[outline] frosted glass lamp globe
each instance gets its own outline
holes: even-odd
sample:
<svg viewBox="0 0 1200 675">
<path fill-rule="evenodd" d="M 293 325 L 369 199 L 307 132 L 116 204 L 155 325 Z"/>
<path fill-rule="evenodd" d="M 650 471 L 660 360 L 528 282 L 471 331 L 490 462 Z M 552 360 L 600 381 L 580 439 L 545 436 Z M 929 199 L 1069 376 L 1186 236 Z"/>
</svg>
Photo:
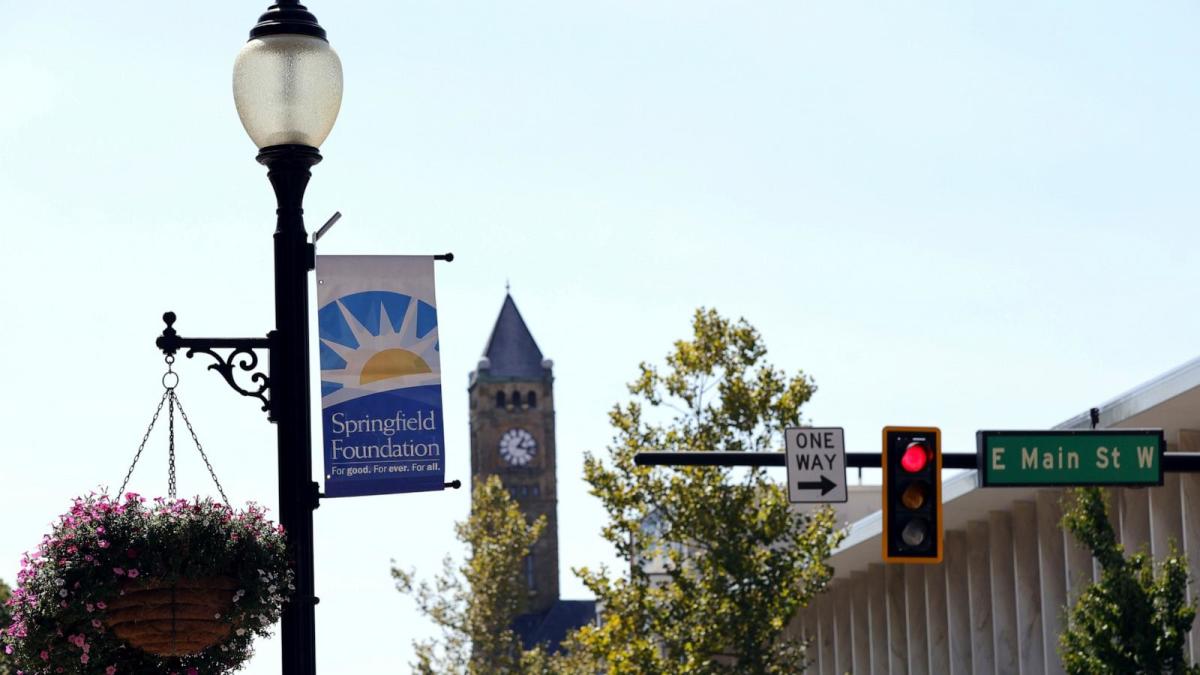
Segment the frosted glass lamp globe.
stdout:
<svg viewBox="0 0 1200 675">
<path fill-rule="evenodd" d="M 343 87 L 343 79 L 340 59 L 326 40 L 306 35 L 283 33 L 253 38 L 240 50 L 234 65 L 233 88 L 236 107 L 244 128 L 258 148 L 288 144 L 295 144 L 319 148 L 331 131 L 340 109 Z"/>
</svg>

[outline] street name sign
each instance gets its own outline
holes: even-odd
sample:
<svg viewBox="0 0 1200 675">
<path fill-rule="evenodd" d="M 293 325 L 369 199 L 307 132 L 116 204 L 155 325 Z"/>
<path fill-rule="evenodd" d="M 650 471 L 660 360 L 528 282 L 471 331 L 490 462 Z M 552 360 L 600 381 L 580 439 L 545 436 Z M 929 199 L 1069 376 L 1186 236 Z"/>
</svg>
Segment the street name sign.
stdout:
<svg viewBox="0 0 1200 675">
<path fill-rule="evenodd" d="M 789 503 L 823 503 L 844 502 L 848 500 L 847 489 L 844 429 L 838 428 L 789 428 L 785 430 L 785 447 Z"/>
<path fill-rule="evenodd" d="M 1163 457 L 1166 447 L 1163 431 L 1159 429 L 1110 429 L 1106 430 L 1050 431 L 977 431 L 978 484 L 982 487 L 1055 486 L 1150 486 L 1163 484 Z"/>
</svg>

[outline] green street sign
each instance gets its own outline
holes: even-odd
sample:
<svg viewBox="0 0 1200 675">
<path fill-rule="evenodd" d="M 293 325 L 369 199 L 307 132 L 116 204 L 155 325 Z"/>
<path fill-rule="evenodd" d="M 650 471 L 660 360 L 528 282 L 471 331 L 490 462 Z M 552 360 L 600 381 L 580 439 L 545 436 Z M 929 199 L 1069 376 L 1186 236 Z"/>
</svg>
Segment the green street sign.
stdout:
<svg viewBox="0 0 1200 675">
<path fill-rule="evenodd" d="M 1119 485 L 1124 486 L 1163 485 L 1163 457 L 1166 447 L 1163 431 L 1159 429 L 1122 429 L 1081 431 L 977 431 L 977 460 L 979 486 L 985 487 Z"/>
</svg>

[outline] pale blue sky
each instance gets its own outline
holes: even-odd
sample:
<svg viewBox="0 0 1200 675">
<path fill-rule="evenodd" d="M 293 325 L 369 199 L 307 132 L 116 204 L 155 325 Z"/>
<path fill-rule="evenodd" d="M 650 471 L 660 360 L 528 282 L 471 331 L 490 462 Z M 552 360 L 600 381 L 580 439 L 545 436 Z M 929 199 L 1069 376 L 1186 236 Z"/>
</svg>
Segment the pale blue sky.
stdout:
<svg viewBox="0 0 1200 675">
<path fill-rule="evenodd" d="M 776 364 L 812 374 L 821 388 L 807 411 L 817 424 L 844 426 L 851 449 L 873 450 L 885 424 L 939 424 L 951 451 L 972 451 L 975 429 L 1050 426 L 1195 356 L 1200 150 L 1196 3 L 1008 2 L 849 3 L 845 2 L 311 2 L 345 67 L 345 102 L 308 193 L 310 226 L 341 209 L 346 217 L 321 244 L 325 254 L 455 252 L 459 260 L 437 269 L 451 477 L 469 477 L 465 386 L 502 301 L 506 279 L 541 348 L 556 364 L 563 592 L 584 596 L 569 567 L 612 560 L 598 535 L 602 514 L 580 479 L 583 451 L 601 451 L 612 435 L 605 416 L 642 360 L 663 356 L 700 304 L 745 317 L 762 330 Z M 0 575 L 11 580 L 20 558 L 76 493 L 119 483 L 159 394 L 160 357 L 153 345 L 162 310 L 175 309 L 183 335 L 260 335 L 271 328 L 271 190 L 237 119 L 230 92 L 231 62 L 265 3 L 37 3 L 0 0 L 0 268 L 7 288 L 3 352 Z M 405 672 L 410 640 L 431 630 L 392 589 L 389 558 L 431 574 L 444 553 L 460 553 L 451 526 L 469 507 L 463 492 L 330 500 L 317 513 L 320 662 L 324 674 Z M 195 361 L 182 363 L 181 395 L 232 498 L 275 505 L 274 430 L 254 406 Z M 165 444 L 158 443 L 133 482 L 146 494 L 165 490 Z M 190 457 L 181 464 L 183 493 L 207 490 L 203 467 Z M 278 673 L 278 643 L 267 642 L 247 674 Z"/>
</svg>

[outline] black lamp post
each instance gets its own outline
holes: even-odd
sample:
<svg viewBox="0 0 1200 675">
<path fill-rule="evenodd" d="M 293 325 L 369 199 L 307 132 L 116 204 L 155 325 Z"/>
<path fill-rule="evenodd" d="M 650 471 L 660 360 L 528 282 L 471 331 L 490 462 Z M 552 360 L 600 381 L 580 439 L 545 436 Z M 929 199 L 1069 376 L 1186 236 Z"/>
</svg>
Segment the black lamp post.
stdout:
<svg viewBox="0 0 1200 675">
<path fill-rule="evenodd" d="M 270 358 L 271 410 L 277 426 L 280 523 L 287 529 L 294 557 L 296 578 L 296 595 L 282 616 L 281 629 L 284 674 L 315 675 L 315 606 L 313 548 L 313 510 L 318 507 L 317 484 L 312 482 L 309 357 L 308 273 L 313 269 L 315 252 L 304 229 L 302 201 L 312 167 L 322 159 L 317 149 L 330 132 L 338 114 L 342 92 L 342 67 L 316 18 L 295 0 L 272 5 L 250 32 L 250 39 L 238 56 L 234 68 L 234 97 L 244 127 L 260 150 L 257 160 L 268 167 L 268 176 L 276 194 L 278 223 L 274 238 L 276 328 Z"/>
<path fill-rule="evenodd" d="M 250 39 L 236 58 L 233 82 L 235 102 L 244 127 L 259 149 L 258 161 L 266 166 L 277 200 L 277 226 L 274 236 L 276 328 L 265 338 L 182 338 L 174 331 L 174 313 L 164 315 L 167 327 L 156 343 L 169 356 L 184 348 L 188 357 L 204 352 L 218 361 L 212 365 L 238 393 L 258 398 L 277 427 L 280 523 L 286 528 L 294 566 L 296 590 L 281 619 L 282 670 L 285 675 L 314 675 L 316 671 L 313 560 L 313 512 L 319 505 L 318 485 L 312 481 L 309 356 L 308 273 L 314 269 L 315 251 L 304 228 L 302 202 L 312 166 L 321 161 L 318 148 L 331 130 L 340 108 L 342 89 L 341 63 L 314 16 L 295 0 L 281 0 L 268 8 L 250 32 Z M 269 350 L 269 376 L 256 371 L 259 361 L 255 349 Z M 236 370 L 251 374 L 249 387 L 243 387 L 234 378 Z"/>
</svg>

